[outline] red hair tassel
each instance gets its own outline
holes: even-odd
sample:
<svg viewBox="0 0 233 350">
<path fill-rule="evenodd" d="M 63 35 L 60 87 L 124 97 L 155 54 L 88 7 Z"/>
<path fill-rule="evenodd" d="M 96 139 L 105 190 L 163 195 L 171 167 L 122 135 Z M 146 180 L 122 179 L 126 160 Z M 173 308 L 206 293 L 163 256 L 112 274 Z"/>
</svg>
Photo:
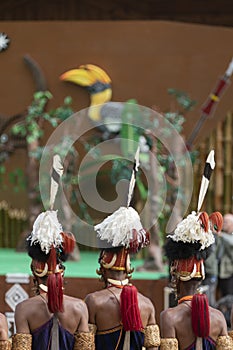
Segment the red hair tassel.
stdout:
<svg viewBox="0 0 233 350">
<path fill-rule="evenodd" d="M 63 282 L 61 273 L 57 273 L 53 274 L 49 274 L 47 282 L 48 290 L 48 308 L 51 313 L 63 312 Z"/>
<path fill-rule="evenodd" d="M 48 260 L 48 264 L 49 272 L 50 270 L 53 274 L 55 270 L 57 265 L 57 258 L 56 249 L 52 245 L 50 252 L 49 258 Z"/>
<path fill-rule="evenodd" d="M 216 232 L 216 233 L 221 231 L 222 230 L 223 222 L 223 218 L 221 213 L 217 211 L 215 212 L 213 212 L 209 217 L 209 219 L 211 223 L 211 227 L 214 232 Z"/>
<path fill-rule="evenodd" d="M 135 286 L 131 285 L 125 285 L 122 290 L 120 299 L 121 317 L 123 325 L 124 330 L 127 331 L 138 331 L 142 329 L 143 327 L 139 308 L 138 303 L 137 293 L 137 289 Z"/>
<path fill-rule="evenodd" d="M 207 231 L 208 233 L 209 227 L 209 217 L 207 213 L 206 212 L 202 212 L 199 217 L 200 223 L 201 221 L 201 225 L 206 233 Z"/>
<path fill-rule="evenodd" d="M 66 254 L 70 253 L 74 250 L 76 242 L 75 238 L 73 234 L 69 232 L 62 232 L 61 234 L 63 238 L 63 247 L 64 251 Z"/>
<path fill-rule="evenodd" d="M 192 299 L 192 305 L 191 303 L 192 311 L 192 326 L 194 334 L 198 337 L 205 338 L 209 336 L 210 328 L 209 306 L 207 295 L 203 294 L 195 294 Z"/>
<path fill-rule="evenodd" d="M 132 238 L 130 239 L 130 243 L 129 247 L 130 253 L 137 253 L 137 252 L 139 249 L 138 234 L 137 230 L 135 229 L 133 229 L 132 232 Z"/>
</svg>

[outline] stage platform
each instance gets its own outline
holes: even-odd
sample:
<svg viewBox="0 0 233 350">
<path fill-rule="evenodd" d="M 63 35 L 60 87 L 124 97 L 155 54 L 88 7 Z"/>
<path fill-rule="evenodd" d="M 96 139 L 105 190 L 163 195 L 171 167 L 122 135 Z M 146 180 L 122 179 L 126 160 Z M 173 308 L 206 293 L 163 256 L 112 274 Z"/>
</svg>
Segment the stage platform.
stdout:
<svg viewBox="0 0 233 350">
<path fill-rule="evenodd" d="M 34 295 L 33 288 L 33 280 L 31 275 L 30 266 L 31 261 L 26 252 L 19 253 L 12 249 L 0 249 L 0 281 L 1 285 L 0 294 L 0 312 L 6 313 L 12 321 L 15 306 L 18 302 L 26 298 Z M 103 283 L 99 282 L 99 277 L 96 273 L 96 270 L 99 266 L 98 261 L 99 251 L 80 251 L 80 261 L 67 261 L 65 264 L 66 268 L 65 273 L 65 293 L 72 296 L 84 299 L 87 294 L 103 288 Z M 152 272 L 133 272 L 132 283 L 137 287 L 140 292 L 150 298 L 156 309 L 156 317 L 159 324 L 159 315 L 164 307 L 164 288 L 168 283 L 168 274 L 166 266 L 164 273 Z M 131 259 L 131 264 L 135 269 L 143 264 L 143 259 Z"/>
</svg>

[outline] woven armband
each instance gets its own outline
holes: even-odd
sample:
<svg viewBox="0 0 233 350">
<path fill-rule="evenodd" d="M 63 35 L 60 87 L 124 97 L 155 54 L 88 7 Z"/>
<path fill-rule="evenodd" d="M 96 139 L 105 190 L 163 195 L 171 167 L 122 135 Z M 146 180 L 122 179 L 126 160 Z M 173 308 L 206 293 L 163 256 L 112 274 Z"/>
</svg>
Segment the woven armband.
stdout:
<svg viewBox="0 0 233 350">
<path fill-rule="evenodd" d="M 94 324 L 90 324 L 89 322 L 88 326 L 89 328 L 89 332 L 95 335 L 96 334 L 97 326 Z"/>
<path fill-rule="evenodd" d="M 219 336 L 217 339 L 216 346 L 216 350 L 232 350 L 233 348 L 233 341 L 231 337 L 229 336 Z"/>
<path fill-rule="evenodd" d="M 11 348 L 11 342 L 8 340 L 0 340 L 0 350 L 10 350 Z"/>
<path fill-rule="evenodd" d="M 175 338 L 161 338 L 160 349 L 161 350 L 177 350 L 179 349 L 178 344 L 178 340 Z"/>
<path fill-rule="evenodd" d="M 19 334 L 15 334 L 12 339 L 12 350 L 31 350 L 32 348 L 32 336 L 31 334 L 17 333 Z"/>
<path fill-rule="evenodd" d="M 148 325 L 144 330 L 144 336 L 145 334 L 144 341 L 144 345 L 146 348 L 153 347 L 158 347 L 160 344 L 160 336 L 159 329 L 158 325 Z"/>
<path fill-rule="evenodd" d="M 228 332 L 228 334 L 232 339 L 233 341 L 233 330 L 232 330 Z"/>
<path fill-rule="evenodd" d="M 73 350 L 81 350 L 79 349 L 86 350 L 93 350 L 95 349 L 95 345 L 94 334 L 89 332 L 77 332 L 74 334 L 75 338 L 75 342 Z"/>
</svg>

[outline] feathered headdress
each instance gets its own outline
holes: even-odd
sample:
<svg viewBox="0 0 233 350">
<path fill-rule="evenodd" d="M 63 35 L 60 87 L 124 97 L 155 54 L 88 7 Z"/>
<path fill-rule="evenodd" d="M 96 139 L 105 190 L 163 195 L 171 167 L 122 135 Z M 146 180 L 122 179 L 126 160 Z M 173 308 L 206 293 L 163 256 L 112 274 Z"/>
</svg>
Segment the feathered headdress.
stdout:
<svg viewBox="0 0 233 350">
<path fill-rule="evenodd" d="M 101 268 L 118 271 L 124 271 L 128 276 L 132 271 L 130 264 L 130 253 L 135 253 L 139 251 L 139 249 L 149 244 L 149 235 L 142 226 L 139 215 L 135 209 L 129 206 L 132 199 L 139 163 L 139 146 L 138 148 L 135 157 L 132 175 L 130 180 L 127 203 L 127 207 L 121 207 L 115 212 L 109 216 L 101 223 L 95 226 L 98 236 L 101 240 L 105 240 L 112 245 L 112 249 L 104 249 L 101 251 L 99 261 Z M 137 289 L 133 285 L 129 284 L 129 279 L 121 280 L 115 280 L 108 278 L 107 282 L 115 286 L 122 287 L 120 306 L 121 319 L 123 327 L 126 332 L 124 347 L 130 348 L 130 331 L 137 330 L 141 330 L 143 327 L 137 297 Z M 102 274 L 100 269 L 99 274 Z"/>
<path fill-rule="evenodd" d="M 206 161 L 201 183 L 198 200 L 197 212 L 194 211 L 190 214 L 178 224 L 173 234 L 168 236 L 169 239 L 165 246 L 165 251 L 166 255 L 173 264 L 172 269 L 178 273 L 179 273 L 180 279 L 185 281 L 195 277 L 197 278 L 204 277 L 204 267 L 203 262 L 208 256 L 211 250 L 210 247 L 215 241 L 213 233 L 221 230 L 222 226 L 222 215 L 218 212 L 213 213 L 209 216 L 206 212 L 200 212 L 207 190 L 212 172 L 215 166 L 214 155 L 213 149 L 209 154 Z"/>
<path fill-rule="evenodd" d="M 57 211 L 53 210 L 55 200 L 60 180 L 63 173 L 63 167 L 59 156 L 55 155 L 53 158 L 53 164 L 51 176 L 50 201 L 50 210 L 40 213 L 34 223 L 32 233 L 27 239 L 28 245 L 28 254 L 33 259 L 32 266 L 34 275 L 40 278 L 47 276 L 48 302 L 49 310 L 53 313 L 58 311 L 62 311 L 63 306 L 62 275 L 63 269 L 61 262 L 66 260 L 68 253 L 73 251 L 75 244 L 74 236 L 70 233 L 63 232 L 62 226 L 59 222 L 57 216 Z"/>
<path fill-rule="evenodd" d="M 127 203 L 127 207 L 121 207 L 117 210 L 111 215 L 106 218 L 99 224 L 94 227 L 94 228 L 97 233 L 99 238 L 106 241 L 112 245 L 112 247 L 116 247 L 123 246 L 131 252 L 135 253 L 141 248 L 145 246 L 149 243 L 149 235 L 142 226 L 139 215 L 134 208 L 130 207 L 130 203 L 132 199 L 133 192 L 136 180 L 136 175 L 138 170 L 139 164 L 139 146 L 138 148 L 135 157 L 133 169 L 130 181 L 129 188 Z"/>
</svg>

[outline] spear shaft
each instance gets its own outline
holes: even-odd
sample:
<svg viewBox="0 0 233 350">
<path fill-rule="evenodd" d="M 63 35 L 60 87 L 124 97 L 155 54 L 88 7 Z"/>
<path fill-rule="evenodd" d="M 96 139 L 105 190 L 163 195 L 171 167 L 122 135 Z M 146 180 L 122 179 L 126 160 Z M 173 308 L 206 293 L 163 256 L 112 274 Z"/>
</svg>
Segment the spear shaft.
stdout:
<svg viewBox="0 0 233 350">
<path fill-rule="evenodd" d="M 217 102 L 219 102 L 220 98 L 221 97 L 223 93 L 230 84 L 230 76 L 232 75 L 233 69 L 233 59 L 232 59 L 224 75 L 218 80 L 217 84 L 211 93 L 208 97 L 206 101 L 203 105 L 201 109 L 202 112 L 201 116 L 197 122 L 190 135 L 188 139 L 186 144 L 189 150 L 191 148 L 193 144 L 193 143 L 206 119 L 213 113 L 214 113 L 214 110 L 217 106 Z"/>
</svg>

